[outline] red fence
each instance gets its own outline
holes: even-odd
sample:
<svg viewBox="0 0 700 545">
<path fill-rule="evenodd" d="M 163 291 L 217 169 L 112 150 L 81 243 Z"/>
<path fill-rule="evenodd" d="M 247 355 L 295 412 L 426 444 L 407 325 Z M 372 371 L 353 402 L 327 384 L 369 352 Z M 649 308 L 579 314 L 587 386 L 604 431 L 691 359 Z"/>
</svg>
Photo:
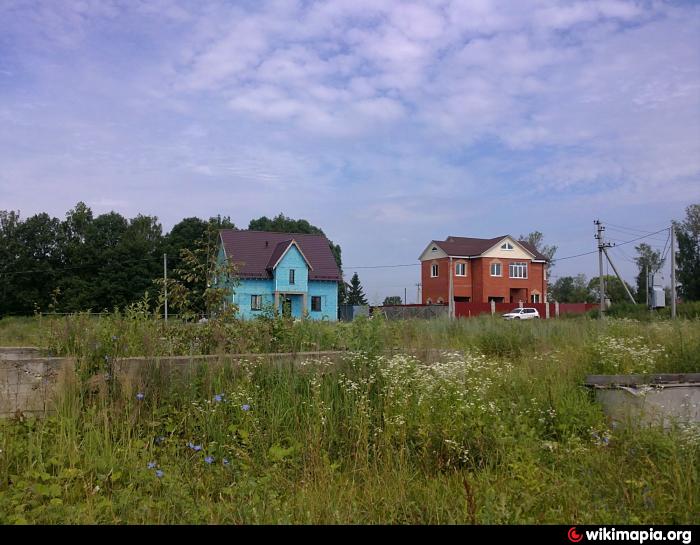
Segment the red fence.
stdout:
<svg viewBox="0 0 700 545">
<path fill-rule="evenodd" d="M 529 303 L 522 306 L 537 309 L 542 319 L 546 318 L 547 314 L 546 307 L 549 306 L 549 314 L 550 318 L 565 314 L 583 314 L 592 309 L 597 309 L 599 304 L 581 303 Z M 492 313 L 492 307 L 491 303 L 466 302 L 455 302 L 455 317 L 469 317 Z M 519 307 L 518 303 L 494 303 L 495 310 L 495 314 L 500 315 Z"/>
</svg>

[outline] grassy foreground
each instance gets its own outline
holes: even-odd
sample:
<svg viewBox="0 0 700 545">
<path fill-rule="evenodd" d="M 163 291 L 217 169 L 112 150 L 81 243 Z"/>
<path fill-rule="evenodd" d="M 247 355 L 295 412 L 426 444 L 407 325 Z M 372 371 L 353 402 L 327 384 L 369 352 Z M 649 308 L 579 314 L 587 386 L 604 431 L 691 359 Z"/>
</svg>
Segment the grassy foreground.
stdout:
<svg viewBox="0 0 700 545">
<path fill-rule="evenodd" d="M 139 316 L 114 316 L 98 319 L 75 316 L 37 325 L 51 351 L 79 356 L 80 370 L 61 390 L 56 416 L 42 420 L 9 420 L 0 424 L 0 523 L 464 523 L 689 524 L 700 517 L 700 435 L 697 430 L 627 430 L 611 427 L 582 382 L 587 373 L 700 371 L 700 321 L 683 320 L 674 323 L 576 319 L 531 323 L 505 323 L 488 318 L 456 321 L 385 322 L 367 319 L 347 324 L 295 324 L 275 321 L 245 324 L 243 334 L 232 324 L 163 328 L 161 324 Z M 298 365 L 269 366 L 252 359 L 237 366 L 202 367 L 170 380 L 152 369 L 134 384 L 107 378 L 109 389 L 91 389 L 92 378 L 109 373 L 109 362 L 137 351 L 153 354 L 193 350 L 195 338 L 201 351 L 229 346 L 227 332 L 246 343 L 240 351 L 264 352 L 256 338 L 281 348 L 351 349 L 340 364 L 321 359 Z M 407 351 L 425 348 L 446 349 L 430 366 L 404 353 L 385 355 L 387 350 Z"/>
</svg>

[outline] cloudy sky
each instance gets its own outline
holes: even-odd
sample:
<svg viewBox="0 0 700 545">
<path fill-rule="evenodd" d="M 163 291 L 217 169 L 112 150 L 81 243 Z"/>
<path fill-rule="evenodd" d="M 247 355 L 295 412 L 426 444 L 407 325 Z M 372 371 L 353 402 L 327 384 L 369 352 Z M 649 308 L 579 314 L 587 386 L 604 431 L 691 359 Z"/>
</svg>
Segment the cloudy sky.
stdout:
<svg viewBox="0 0 700 545">
<path fill-rule="evenodd" d="M 295 1 L 29 1 L 1 0 L 0 5 L 0 209 L 20 210 L 23 218 L 44 210 L 60 218 L 81 199 L 99 213 L 115 210 L 129 217 L 141 213 L 159 216 L 166 231 L 184 217 L 224 214 L 244 229 L 251 218 L 280 213 L 309 220 L 342 246 L 346 275 L 357 270 L 372 302 L 393 294 L 415 298 L 418 266 L 362 270 L 361 266 L 412 264 L 429 241 L 451 235 L 485 237 L 541 231 L 562 257 L 594 250 L 593 219 L 606 220 L 611 240 L 621 242 L 667 226 L 672 218 L 682 218 L 687 204 L 700 202 L 700 6 L 686 1 L 426 0 L 420 2 L 373 0 Z M 558 262 L 553 274 L 597 273 L 596 254 Z M 624 275 L 633 280 L 634 243 L 611 251 Z M 648 241 L 662 249 L 667 236 L 661 233 Z"/>
</svg>

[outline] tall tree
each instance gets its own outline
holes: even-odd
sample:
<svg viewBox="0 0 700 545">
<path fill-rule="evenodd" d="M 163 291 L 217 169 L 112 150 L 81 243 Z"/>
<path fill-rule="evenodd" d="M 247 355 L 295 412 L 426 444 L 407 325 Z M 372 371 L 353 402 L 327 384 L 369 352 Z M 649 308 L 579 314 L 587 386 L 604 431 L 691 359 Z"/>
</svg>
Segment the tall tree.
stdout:
<svg viewBox="0 0 700 545">
<path fill-rule="evenodd" d="M 546 267 L 548 277 L 554 264 L 554 256 L 557 250 L 557 245 L 544 245 L 544 235 L 538 231 L 534 231 L 525 236 L 520 235 L 519 240 L 527 242 L 536 248 L 538 252 L 539 252 L 549 260 Z"/>
<path fill-rule="evenodd" d="M 686 207 L 686 218 L 684 222 L 674 224 L 678 246 L 676 265 L 677 279 L 680 285 L 679 293 L 684 299 L 692 301 L 700 300 L 700 204 L 694 204 Z"/>
<path fill-rule="evenodd" d="M 360 282 L 358 274 L 355 272 L 351 279 L 350 286 L 347 295 L 346 303 L 352 305 L 366 305 L 368 304 Z"/>
<path fill-rule="evenodd" d="M 655 274 L 663 268 L 664 261 L 659 250 L 655 250 L 646 243 L 642 243 L 634 248 L 638 254 L 634 260 L 638 268 L 638 274 L 636 278 L 637 296 L 637 300 L 642 303 L 646 300 L 647 274 Z"/>
<path fill-rule="evenodd" d="M 552 300 L 562 303 L 588 302 L 591 298 L 588 287 L 586 276 L 582 273 L 574 277 L 570 276 L 561 277 L 551 286 L 550 295 Z"/>
<path fill-rule="evenodd" d="M 619 303 L 629 301 L 629 298 L 623 285 L 617 277 L 613 275 L 604 275 L 603 278 L 605 290 L 605 295 L 610 299 L 612 303 Z M 590 280 L 588 287 L 592 301 L 599 301 L 599 288 L 600 286 L 598 277 L 595 277 Z M 625 282 L 627 289 L 631 292 L 633 291 L 633 287 Z"/>
</svg>

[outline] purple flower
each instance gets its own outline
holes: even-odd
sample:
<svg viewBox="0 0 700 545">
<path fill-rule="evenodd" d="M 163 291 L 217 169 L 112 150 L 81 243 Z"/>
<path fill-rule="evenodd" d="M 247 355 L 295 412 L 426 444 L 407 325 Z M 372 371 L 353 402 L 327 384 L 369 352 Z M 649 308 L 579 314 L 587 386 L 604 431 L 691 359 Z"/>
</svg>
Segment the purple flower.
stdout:
<svg viewBox="0 0 700 545">
<path fill-rule="evenodd" d="M 157 476 L 155 477 L 162 478 L 164 476 L 164 472 L 161 470 L 156 470 L 155 475 Z"/>
<path fill-rule="evenodd" d="M 145 395 L 141 392 L 140 392 L 136 394 L 136 399 L 139 400 L 139 401 L 144 399 L 145 397 Z"/>
<path fill-rule="evenodd" d="M 244 411 L 248 411 L 250 410 L 250 406 L 249 404 L 245 404 L 241 406 L 241 409 Z"/>
<path fill-rule="evenodd" d="M 229 465 L 229 463 L 228 459 L 224 458 L 223 461 L 223 465 Z"/>
<path fill-rule="evenodd" d="M 214 457 L 210 456 L 208 456 L 204 458 L 204 460 L 207 464 L 211 464 L 215 461 Z"/>
<path fill-rule="evenodd" d="M 157 463 L 153 461 L 149 461 L 151 462 L 148 462 L 147 466 L 149 469 L 153 469 L 156 468 Z"/>
<path fill-rule="evenodd" d="M 197 452 L 202 450 L 202 446 L 200 445 L 195 445 L 194 443 L 190 442 L 188 442 L 187 445 L 188 447 Z"/>
<path fill-rule="evenodd" d="M 223 400 L 223 394 L 217 394 L 214 396 L 214 400 L 218 402 L 222 402 Z"/>
</svg>

